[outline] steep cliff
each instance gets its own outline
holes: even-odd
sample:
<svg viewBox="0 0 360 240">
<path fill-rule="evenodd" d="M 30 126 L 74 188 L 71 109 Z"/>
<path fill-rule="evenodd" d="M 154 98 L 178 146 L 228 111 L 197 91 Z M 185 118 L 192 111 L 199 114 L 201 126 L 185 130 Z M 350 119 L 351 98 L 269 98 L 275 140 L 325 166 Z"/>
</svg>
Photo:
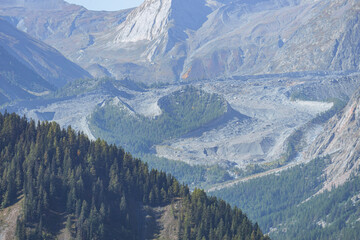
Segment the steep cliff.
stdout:
<svg viewBox="0 0 360 240">
<path fill-rule="evenodd" d="M 360 133 L 359 129 L 360 123 L 360 88 L 353 96 L 343 111 L 339 114 L 333 117 L 326 125 L 322 134 L 320 134 L 304 156 L 310 160 L 316 157 L 329 155 L 331 158 L 331 163 L 327 167 L 325 172 L 326 180 L 324 188 L 329 190 L 334 186 L 341 185 L 347 181 L 352 174 L 358 175 L 360 163 L 359 159 L 360 155 Z"/>
</svg>

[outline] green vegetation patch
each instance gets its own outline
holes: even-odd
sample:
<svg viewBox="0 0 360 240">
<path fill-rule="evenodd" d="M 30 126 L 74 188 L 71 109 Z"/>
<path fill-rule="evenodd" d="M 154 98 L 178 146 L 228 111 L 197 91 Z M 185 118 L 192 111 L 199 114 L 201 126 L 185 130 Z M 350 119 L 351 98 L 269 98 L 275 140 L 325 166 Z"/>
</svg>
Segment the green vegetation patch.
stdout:
<svg viewBox="0 0 360 240">
<path fill-rule="evenodd" d="M 318 158 L 305 165 L 300 165 L 280 173 L 263 177 L 239 184 L 230 188 L 220 190 L 212 193 L 214 195 L 222 198 L 229 202 L 233 205 L 239 207 L 252 219 L 259 222 L 260 227 L 266 232 L 270 232 L 271 239 L 350 239 L 357 239 L 360 233 L 360 177 L 354 177 L 344 185 L 321 194 L 315 195 L 323 186 L 324 179 L 323 170 L 328 164 L 329 158 Z"/>
<path fill-rule="evenodd" d="M 96 90 L 103 90 L 109 93 L 113 93 L 114 95 L 121 96 L 127 98 L 132 98 L 132 95 L 124 91 L 119 90 L 121 86 L 130 90 L 137 91 L 144 91 L 143 88 L 136 83 L 131 81 L 127 79 L 123 80 L 116 80 L 109 78 L 103 78 L 99 79 L 80 79 L 70 82 L 60 89 L 55 92 L 52 96 L 48 96 L 54 98 L 71 97 L 92 92 Z"/>
<path fill-rule="evenodd" d="M 68 83 L 54 94 L 56 98 L 73 96 L 82 94 L 95 90 L 99 86 L 107 81 L 109 81 L 105 79 L 79 79 Z"/>
<path fill-rule="evenodd" d="M 298 206 L 294 206 L 293 208 L 283 211 L 282 215 L 284 216 L 283 220 L 284 224 L 276 231 L 271 235 L 273 239 L 308 239 L 331 240 L 339 239 L 348 240 L 358 239 L 360 232 L 360 194 L 360 177 L 355 177 L 345 184 L 331 191 L 327 191 L 314 197 Z"/>
<path fill-rule="evenodd" d="M 178 181 L 187 185 L 192 189 L 196 187 L 200 187 L 205 189 L 214 184 L 221 183 L 234 179 L 228 172 L 234 170 L 222 166 L 216 165 L 209 166 L 199 165 L 191 165 L 181 161 L 171 160 L 162 157 L 158 157 L 152 154 L 138 154 L 138 156 L 150 166 L 148 167 L 170 173 L 175 177 Z"/>
<path fill-rule="evenodd" d="M 198 186 L 202 183 L 206 181 L 206 174 L 207 170 L 206 166 L 196 166 L 198 165 L 193 166 L 181 161 L 175 161 L 160 157 L 158 157 L 152 154 L 140 154 L 140 158 L 148 164 L 150 168 L 156 169 L 162 171 L 170 173 L 177 178 L 179 182 L 183 183 L 190 186 L 190 188 L 194 186 Z"/>
<path fill-rule="evenodd" d="M 158 103 L 162 111 L 161 115 L 154 118 L 149 118 L 135 113 L 125 104 L 115 104 L 112 102 L 108 102 L 102 106 L 97 108 L 90 118 L 90 127 L 95 136 L 106 139 L 111 142 L 122 145 L 124 148 L 133 152 L 148 152 L 153 145 L 161 143 L 165 140 L 180 137 L 222 116 L 228 109 L 228 105 L 225 99 L 216 94 L 211 94 L 193 87 L 186 87 L 160 99 Z"/>
<path fill-rule="evenodd" d="M 146 235 L 155 235 L 146 228 L 154 229 L 154 219 L 149 219 L 146 209 L 163 207 L 179 201 L 178 208 L 173 210 L 178 227 L 176 239 L 192 240 L 203 239 L 245 239 L 264 240 L 269 238 L 263 235 L 257 224 L 253 224 L 238 208 L 233 209 L 225 202 L 206 195 L 204 191 L 196 189 L 191 194 L 188 187 L 180 184 L 173 176 L 154 170 L 149 170 L 147 165 L 127 153 L 121 148 L 107 144 L 104 140 L 90 141 L 83 133 L 77 133 L 70 128 L 62 129 L 54 122 L 44 122 L 36 125 L 34 121 L 28 122 L 26 118 L 21 118 L 15 114 L 0 114 L 0 171 L 3 175 L 0 179 L 0 208 L 12 206 L 23 196 L 22 211 L 16 222 L 15 240 L 43 239 L 54 240 L 60 238 L 59 234 L 63 231 L 68 232 L 68 239 L 110 239 L 114 240 L 127 239 L 131 240 L 144 239 Z M 149 236 L 145 239 L 154 239 L 155 236 Z"/>
<path fill-rule="evenodd" d="M 328 158 L 318 158 L 306 165 L 299 165 L 279 174 L 275 174 L 251 180 L 247 182 L 240 183 L 232 187 L 213 192 L 212 194 L 226 200 L 230 203 L 243 209 L 252 219 L 256 220 L 265 231 L 270 231 L 270 227 L 276 226 L 284 221 L 288 210 L 310 197 L 321 189 L 324 179 L 322 174 Z"/>
</svg>

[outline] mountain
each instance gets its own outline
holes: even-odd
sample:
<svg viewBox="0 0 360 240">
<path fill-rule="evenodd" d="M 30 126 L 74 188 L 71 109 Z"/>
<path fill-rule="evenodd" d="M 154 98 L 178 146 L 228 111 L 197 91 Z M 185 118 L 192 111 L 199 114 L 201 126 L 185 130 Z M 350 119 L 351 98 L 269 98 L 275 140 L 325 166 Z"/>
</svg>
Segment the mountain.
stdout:
<svg viewBox="0 0 360 240">
<path fill-rule="evenodd" d="M 358 45 L 357 38 L 350 35 L 359 33 L 356 29 L 358 20 L 356 9 L 359 5 L 358 1 L 235 1 L 218 9 L 208 16 L 208 20 L 196 33 L 189 45 L 191 49 L 191 56 L 186 59 L 183 69 L 182 78 L 199 79 L 207 78 L 228 77 L 235 75 L 269 74 L 291 72 L 339 70 L 359 70 L 359 65 L 356 61 L 357 51 L 351 51 L 353 47 Z"/>
<path fill-rule="evenodd" d="M 359 131 L 360 122 L 359 121 L 360 89 L 358 88 L 345 106 L 326 122 L 320 132 L 297 158 L 306 160 L 301 164 L 287 169 L 279 169 L 273 174 L 265 174 L 235 182 L 221 189 L 215 190 L 212 194 L 222 198 L 247 212 L 249 217 L 256 220 L 264 231 L 268 232 L 272 239 L 356 239 L 360 231 L 359 217 L 360 197 L 360 177 L 359 173 L 360 165 L 359 156 L 360 152 L 359 143 L 360 138 Z M 335 81 L 331 83 L 335 89 L 339 87 L 339 83 Z M 320 114 L 314 119 L 325 118 L 327 114 Z M 321 95 L 321 91 L 317 91 L 316 96 Z M 330 97 L 332 91 L 328 91 Z M 300 140 L 298 144 L 304 144 Z M 312 119 L 312 123 L 317 122 Z"/>
<path fill-rule="evenodd" d="M 51 85 L 55 87 L 59 87 L 64 85 L 68 82 L 80 78 L 88 78 L 92 76 L 80 67 L 67 59 L 59 52 L 53 48 L 17 29 L 3 19 L 0 19 L 0 44 L 1 48 L 6 50 L 7 54 L 3 55 L 5 57 L 11 57 L 16 59 L 21 65 L 13 63 L 13 68 L 17 65 L 21 68 L 26 67 L 43 78 Z"/>
<path fill-rule="evenodd" d="M 127 76 L 138 81 L 149 82 L 148 78 L 152 82 L 162 79 L 174 79 L 174 74 L 179 75 L 182 70 L 182 65 L 188 53 L 186 42 L 192 32 L 197 31 L 207 19 L 206 17 L 212 10 L 207 4 L 205 0 L 194 1 L 166 0 L 162 1 L 146 0 L 143 4 L 128 14 L 125 21 L 115 28 L 104 31 L 104 34 L 96 39 L 93 45 L 80 54 L 75 53 L 70 57 L 78 60 L 80 64 L 85 64 L 86 59 L 91 59 L 91 62 L 98 62 L 92 57 L 96 55 L 111 74 L 117 78 L 123 78 Z M 102 55 L 97 54 L 101 48 Z"/>
<path fill-rule="evenodd" d="M 35 11 L 30 7 L 9 7 L 2 4 L 0 14 L 9 17 L 17 27 L 57 48 L 72 60 L 98 76 L 110 75 L 120 79 L 128 76 L 137 81 L 150 82 L 172 82 L 177 80 L 186 81 L 220 78 L 229 78 L 240 75 L 267 74 L 297 72 L 342 71 L 359 71 L 358 46 L 359 20 L 357 14 L 360 4 L 355 0 L 320 1 L 316 0 L 262 0 L 252 1 L 238 0 L 234 1 L 206 0 L 185 1 L 175 0 L 146 0 L 139 8 L 115 12 L 92 12 L 78 6 L 67 4 L 58 0 L 59 9 L 39 9 Z"/>
<path fill-rule="evenodd" d="M 128 15 L 126 20 L 117 27 L 114 43 L 121 43 L 143 41 L 141 40 L 152 41 L 163 37 L 168 38 L 167 47 L 161 52 L 168 52 L 176 43 L 176 42 L 185 40 L 188 37 L 184 30 L 196 30 L 200 28 L 203 23 L 207 20 L 206 17 L 212 10 L 206 5 L 206 1 L 195 1 L 184 0 L 186 1 L 174 0 L 171 1 L 167 0 L 162 1 L 146 0 L 142 5 L 134 10 Z"/>
<path fill-rule="evenodd" d="M 203 190 L 195 189 L 191 194 L 187 186 L 181 184 L 170 175 L 154 170 L 149 171 L 148 166 L 120 148 L 101 140 L 91 141 L 82 133 L 77 133 L 70 128 L 62 129 L 55 123 L 44 122 L 36 125 L 34 121 L 28 122 L 26 118 L 21 118 L 15 114 L 0 114 L 0 150 L 1 158 L 0 171 L 5 174 L 1 177 L 0 200 L 1 205 L 0 216 L 0 236 L 16 239 L 134 239 L 249 239 L 264 240 L 269 238 L 263 235 L 257 224 L 253 224 L 238 208 L 233 209 L 223 201 L 206 195 Z"/>
<path fill-rule="evenodd" d="M 34 37 L 54 47 L 71 60 L 77 62 L 77 57 L 88 47 L 92 45 L 97 37 L 103 35 L 105 30 L 116 28 L 124 19 L 129 10 L 125 10 L 116 12 L 90 11 L 83 7 L 71 4 L 61 0 L 54 0 L 50 1 L 42 0 L 22 1 L 18 1 L 0 1 L 0 15 L 10 22 L 20 30 L 25 32 Z M 107 75 L 107 70 L 102 65 L 103 63 L 99 61 L 95 64 L 88 64 L 90 59 L 84 65 L 94 77 Z M 75 52 L 78 55 L 74 58 L 72 58 Z"/>
<path fill-rule="evenodd" d="M 256 220 L 264 231 L 269 232 L 271 239 L 356 239 L 360 231 L 360 225 L 358 220 L 360 216 L 359 210 L 360 204 L 359 198 L 360 182 L 359 170 L 360 166 L 359 156 L 360 152 L 359 143 L 360 138 L 359 131 L 360 122 L 359 121 L 360 91 L 359 87 L 352 96 L 345 107 L 326 122 L 321 130 L 302 153 L 298 155 L 298 160 L 305 159 L 303 163 L 288 169 L 279 169 L 273 174 L 265 174 L 252 178 L 244 178 L 212 193 L 214 195 L 222 198 L 245 211 L 251 218 Z M 324 117 L 328 120 L 327 114 L 319 114 L 311 123 L 315 122 Z M 335 88 L 340 87 L 339 82 L 333 81 L 331 85 Z M 317 91 L 316 96 L 322 95 L 321 91 Z M 305 144 L 299 140 L 297 144 Z M 333 91 L 328 91 L 330 97 Z"/>
<path fill-rule="evenodd" d="M 0 105 L 10 102 L 14 100 L 22 99 L 26 99 L 28 100 L 34 98 L 34 97 L 43 95 L 55 90 L 55 87 L 45 80 L 40 76 L 36 73 L 27 67 L 7 52 L 4 48 L 0 46 L 0 79 L 1 83 L 0 90 Z"/>
<path fill-rule="evenodd" d="M 306 153 L 306 157 L 310 159 L 321 156 L 330 156 L 331 162 L 325 170 L 326 182 L 324 189 L 331 190 L 332 187 L 342 185 L 353 175 L 357 175 L 360 164 L 359 157 L 360 151 L 359 140 L 360 142 L 360 137 L 358 129 L 360 124 L 359 110 L 360 102 L 360 88 L 354 94 L 346 107 L 343 111 L 332 118 L 326 125 L 323 132 L 318 136 L 313 144 Z"/>
</svg>

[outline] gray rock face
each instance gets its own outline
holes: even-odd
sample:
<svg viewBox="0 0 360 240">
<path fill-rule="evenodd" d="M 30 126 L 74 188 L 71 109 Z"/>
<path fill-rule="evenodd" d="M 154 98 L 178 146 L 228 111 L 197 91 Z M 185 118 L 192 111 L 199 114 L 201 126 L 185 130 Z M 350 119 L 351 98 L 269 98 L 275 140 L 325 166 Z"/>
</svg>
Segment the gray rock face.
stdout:
<svg viewBox="0 0 360 240">
<path fill-rule="evenodd" d="M 359 1 L 310 1 L 286 2 L 265 1 L 261 3 L 245 4 L 242 0 L 234 3 L 226 5 L 209 15 L 209 19 L 197 33 L 194 37 L 195 42 L 189 45 L 193 48 L 192 58 L 187 58 L 184 65 L 183 78 L 211 78 L 225 76 L 267 73 L 275 73 L 328 70 L 359 70 L 358 64 L 347 64 L 357 59 L 355 50 L 350 46 L 358 46 L 358 39 L 346 35 L 355 35 L 359 32 L 354 28 L 356 20 L 356 9 L 359 5 Z"/>
<path fill-rule="evenodd" d="M 111 74 L 118 78 L 123 78 L 127 76 L 135 80 L 148 82 L 165 81 L 175 81 L 181 73 L 183 64 L 188 54 L 188 49 L 187 42 L 192 32 L 198 30 L 207 19 L 207 15 L 211 13 L 212 9 L 205 0 L 189 1 L 191 0 L 148 0 L 128 15 L 125 21 L 120 24 L 116 29 L 110 29 L 97 39 L 94 44 L 80 54 L 76 53 L 71 57 L 81 62 L 86 61 L 96 62 L 93 56 L 99 53 L 100 48 L 102 54 L 97 56 Z"/>
<path fill-rule="evenodd" d="M 144 40 L 151 41 L 163 36 L 164 34 L 168 34 L 173 41 L 181 41 L 186 40 L 187 34 L 183 31 L 188 30 L 196 30 L 200 28 L 203 23 L 207 20 L 206 16 L 212 11 L 206 4 L 205 0 L 192 1 L 188 0 L 146 0 L 142 5 L 130 13 L 125 21 L 118 27 L 115 38 L 115 43 L 128 42 L 135 42 Z"/>
<path fill-rule="evenodd" d="M 340 185 L 344 183 L 348 180 L 352 173 L 357 173 L 360 167 L 360 163 L 359 159 L 360 153 L 360 134 L 359 130 L 360 122 L 360 90 L 358 90 L 353 96 L 344 110 L 339 114 L 333 117 L 326 125 L 323 131 L 316 139 L 305 155 L 306 158 L 311 159 L 316 157 L 329 155 L 331 158 L 331 162 L 325 171 L 326 177 L 326 183 L 324 189 L 331 190 L 332 187 Z"/>
<path fill-rule="evenodd" d="M 1 5 L 0 14 L 8 16 L 18 27 L 54 46 L 71 59 L 98 76 L 112 75 L 117 78 L 129 77 L 138 81 L 150 82 L 165 81 L 169 82 L 179 80 L 186 81 L 230 77 L 242 75 L 265 74 L 310 71 L 359 71 L 359 16 L 360 2 L 356 0 L 321 1 L 317 0 L 261 0 L 253 1 L 239 0 L 235 1 L 219 0 L 147 0 L 136 9 L 116 12 L 92 12 L 78 6 L 67 4 L 61 5 L 61 9 L 33 10 L 28 7 L 18 8 L 10 8 L 5 4 Z"/>
<path fill-rule="evenodd" d="M 359 24 L 358 14 L 360 5 L 359 1 L 353 0 L 347 1 L 338 0 L 334 1 L 320 1 L 307 5 L 312 8 L 307 8 L 305 15 L 301 16 L 303 22 L 299 28 L 289 36 L 282 34 L 287 39 L 283 47 L 277 52 L 272 61 L 268 66 L 268 71 L 280 72 L 299 71 L 333 70 L 337 71 L 348 70 L 359 70 L 358 58 L 359 34 L 358 24 Z M 300 19 L 295 19 L 295 22 Z"/>
<path fill-rule="evenodd" d="M 185 5 L 180 8 L 174 7 L 175 0 L 170 7 L 169 0 L 161 5 L 159 1 L 151 1 L 159 4 L 158 14 L 154 21 L 147 21 L 158 25 L 147 24 L 142 19 L 148 19 L 147 11 L 151 9 L 146 3 L 131 13 L 131 22 L 124 22 L 122 26 L 126 26 L 131 29 L 135 22 L 143 27 L 139 30 L 126 33 L 120 31 L 117 37 L 108 36 L 102 42 L 101 46 L 116 39 L 110 49 L 127 49 L 126 56 L 136 53 L 131 61 L 150 70 L 155 70 L 156 74 L 150 74 L 150 79 L 165 80 L 160 78 L 179 79 L 188 81 L 250 74 L 329 70 L 358 70 L 356 49 L 358 45 L 356 7 L 360 4 L 355 1 L 287 1 L 266 0 L 262 1 L 237 1 L 213 7 L 210 14 L 206 4 L 196 1 L 198 14 L 198 18 L 193 17 L 192 21 L 198 27 L 193 27 L 185 21 L 182 22 L 178 19 L 187 19 L 188 9 L 191 4 Z M 144 47 L 130 51 L 127 44 L 119 44 L 120 36 L 135 45 Z M 156 28 L 151 29 L 157 33 L 145 38 L 141 30 L 150 33 L 147 29 L 151 26 Z M 169 11 L 183 17 L 173 18 Z M 203 15 L 207 14 L 205 22 Z M 163 66 L 170 70 L 165 71 Z M 107 57 L 111 58 L 110 53 Z"/>
<path fill-rule="evenodd" d="M 4 20 L 0 18 L 0 46 L 5 49 L 9 54 L 26 67 L 41 76 L 42 78 L 47 80 L 51 85 L 59 87 L 64 85 L 68 81 L 80 78 L 87 78 L 91 76 L 90 74 L 77 65 L 67 59 L 59 52 L 53 48 L 39 41 L 20 31 Z"/>
</svg>

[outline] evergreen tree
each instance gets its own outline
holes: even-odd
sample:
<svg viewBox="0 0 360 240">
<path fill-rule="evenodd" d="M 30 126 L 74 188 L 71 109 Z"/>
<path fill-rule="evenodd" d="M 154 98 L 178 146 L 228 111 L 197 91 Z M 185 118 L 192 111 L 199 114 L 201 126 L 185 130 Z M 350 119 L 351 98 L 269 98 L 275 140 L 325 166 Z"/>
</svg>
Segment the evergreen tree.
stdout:
<svg viewBox="0 0 360 240">
<path fill-rule="evenodd" d="M 253 226 L 249 220 L 237 210 L 233 210 L 223 202 L 211 197 L 207 197 L 204 191 L 197 189 L 191 194 L 188 187 L 180 184 L 175 178 L 157 170 L 149 170 L 147 165 L 136 159 L 122 149 L 101 140 L 91 141 L 82 133 L 77 133 L 69 127 L 65 130 L 61 128 L 55 123 L 29 121 L 14 114 L 0 114 L 0 199 L 2 208 L 8 207 L 16 202 L 19 198 L 23 197 L 23 215 L 17 220 L 16 235 L 17 239 L 56 239 L 54 228 L 59 225 L 60 216 L 66 216 L 66 229 L 77 239 L 138 239 L 141 235 L 138 226 L 145 221 L 139 212 L 143 205 L 158 207 L 174 203 L 181 207 L 180 211 L 172 211 L 179 223 L 181 239 L 238 239 L 238 237 L 250 237 L 252 232 L 257 239 L 264 238 L 257 226 Z M 246 226 L 237 228 L 232 225 L 242 222 Z M 243 233 L 237 229 L 246 229 Z"/>
</svg>

